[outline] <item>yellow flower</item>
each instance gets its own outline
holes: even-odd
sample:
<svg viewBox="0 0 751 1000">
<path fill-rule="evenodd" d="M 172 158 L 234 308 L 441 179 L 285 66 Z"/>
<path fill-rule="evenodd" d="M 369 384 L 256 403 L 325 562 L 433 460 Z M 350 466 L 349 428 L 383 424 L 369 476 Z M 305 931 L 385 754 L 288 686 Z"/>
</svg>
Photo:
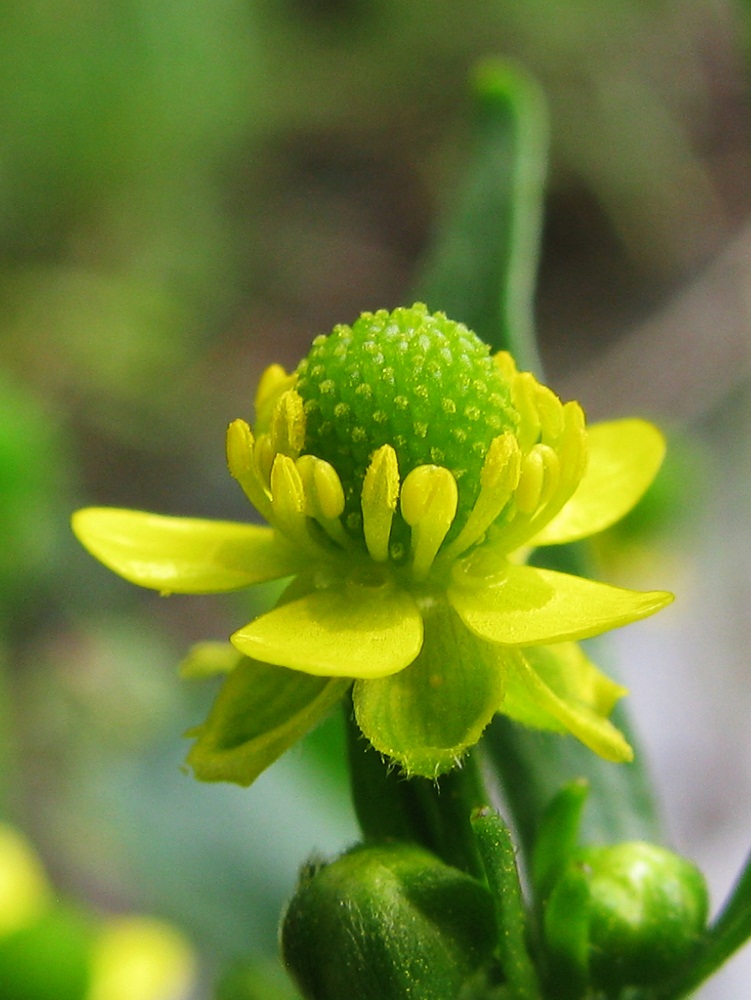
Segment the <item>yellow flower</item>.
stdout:
<svg viewBox="0 0 751 1000">
<path fill-rule="evenodd" d="M 532 547 L 576 541 L 610 526 L 635 505 L 659 468 L 665 448 L 660 431 L 642 420 L 622 420 L 587 428 L 578 403 L 563 403 L 529 373 L 518 373 L 509 354 L 494 355 L 465 327 L 420 306 L 364 315 L 318 339 L 293 375 L 274 365 L 263 376 L 257 393 L 255 428 L 238 419 L 228 427 L 227 454 L 230 471 L 268 526 L 175 518 L 118 509 L 84 509 L 73 516 L 74 531 L 90 553 L 131 582 L 167 593 L 217 593 L 276 579 L 293 578 L 276 607 L 238 630 L 227 648 L 210 643 L 195 650 L 185 665 L 185 673 L 230 672 L 188 758 L 199 778 L 247 783 L 326 713 L 352 683 L 357 724 L 373 746 L 412 774 L 434 777 L 456 765 L 498 710 L 530 726 L 569 732 L 610 760 L 630 760 L 632 750 L 606 717 L 624 690 L 597 671 L 575 641 L 646 617 L 669 603 L 671 594 L 627 590 L 527 564 Z"/>
</svg>

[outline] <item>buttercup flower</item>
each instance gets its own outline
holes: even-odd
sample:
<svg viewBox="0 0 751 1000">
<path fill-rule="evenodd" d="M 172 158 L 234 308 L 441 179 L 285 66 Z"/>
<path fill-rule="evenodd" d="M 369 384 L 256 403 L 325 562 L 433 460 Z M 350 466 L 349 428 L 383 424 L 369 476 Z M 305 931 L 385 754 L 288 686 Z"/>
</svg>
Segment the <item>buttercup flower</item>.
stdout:
<svg viewBox="0 0 751 1000">
<path fill-rule="evenodd" d="M 367 314 L 317 340 L 294 374 L 272 365 L 257 388 L 255 428 L 238 419 L 228 427 L 227 454 L 230 471 L 268 526 L 165 517 L 136 511 L 90 508 L 74 514 L 73 527 L 82 544 L 105 565 L 134 583 L 166 593 L 221 592 L 276 579 L 292 578 L 276 607 L 238 630 L 227 644 L 197 646 L 184 665 L 184 674 L 229 673 L 206 722 L 197 729 L 189 760 L 198 778 L 248 783 L 326 713 L 351 685 L 357 722 L 372 746 L 411 773 L 433 778 L 455 766 L 498 711 L 530 726 L 571 733 L 606 759 L 630 760 L 632 750 L 606 717 L 624 690 L 599 672 L 575 641 L 643 618 L 670 603 L 670 593 L 631 591 L 527 564 L 531 548 L 575 541 L 608 527 L 633 507 L 657 472 L 665 449 L 660 431 L 642 420 L 621 420 L 587 428 L 578 403 L 564 403 L 504 353 L 495 355 L 466 327 L 419 306 Z"/>
</svg>

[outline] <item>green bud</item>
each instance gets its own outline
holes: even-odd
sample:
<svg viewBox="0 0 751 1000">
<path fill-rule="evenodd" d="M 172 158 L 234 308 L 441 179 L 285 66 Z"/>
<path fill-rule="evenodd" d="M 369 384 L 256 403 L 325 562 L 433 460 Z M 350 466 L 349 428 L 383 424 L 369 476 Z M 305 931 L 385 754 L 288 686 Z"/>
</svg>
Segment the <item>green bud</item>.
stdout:
<svg viewBox="0 0 751 1000">
<path fill-rule="evenodd" d="M 571 858 L 551 892 L 545 912 L 545 935 L 554 966 L 568 981 L 589 982 L 610 992 L 626 986 L 657 986 L 676 974 L 690 956 L 705 929 L 708 909 L 707 889 L 702 874 L 693 864 L 666 849 L 643 842 L 631 842 L 613 846 L 581 848 Z"/>
<path fill-rule="evenodd" d="M 306 868 L 282 923 L 282 947 L 284 960 L 306 1000 L 450 1000 L 472 996 L 471 987 L 495 966 L 492 957 L 497 935 L 492 898 L 484 885 L 462 872 L 443 863 L 418 846 L 395 844 L 356 847 L 331 864 Z"/>
</svg>

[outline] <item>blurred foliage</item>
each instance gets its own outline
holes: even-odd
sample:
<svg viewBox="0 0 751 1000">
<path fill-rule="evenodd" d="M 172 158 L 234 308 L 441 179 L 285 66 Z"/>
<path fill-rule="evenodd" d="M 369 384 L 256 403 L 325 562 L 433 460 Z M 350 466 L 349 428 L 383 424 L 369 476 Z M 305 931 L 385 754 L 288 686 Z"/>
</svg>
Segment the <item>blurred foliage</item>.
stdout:
<svg viewBox="0 0 751 1000">
<path fill-rule="evenodd" d="M 226 475 L 221 445 L 228 420 L 249 414 L 255 375 L 272 359 L 294 364 L 312 335 L 365 309 L 401 305 L 441 209 L 453 203 L 471 146 L 466 81 L 477 58 L 513 57 L 539 81 L 550 109 L 551 164 L 538 311 L 543 354 L 553 371 L 571 369 L 619 335 L 724 244 L 748 213 L 751 173 L 746 52 L 748 5 L 724 0 L 466 2 L 459 18 L 454 0 L 191 0 L 175 5 L 165 0 L 6 0 L 0 12 L 0 648 L 5 811 L 33 831 L 62 886 L 106 909 L 134 904 L 179 920 L 201 939 L 209 966 L 234 955 L 271 953 L 280 904 L 310 846 L 335 851 L 355 837 L 354 819 L 336 796 L 343 781 L 341 720 L 334 719 L 247 795 L 235 789 L 201 788 L 180 773 L 180 733 L 201 718 L 213 692 L 178 684 L 172 671 L 193 640 L 224 637 L 237 614 L 223 601 L 143 601 L 74 549 L 66 519 L 79 500 L 211 516 L 247 517 L 247 504 Z M 274 817 L 289 816 L 281 835 Z"/>
</svg>

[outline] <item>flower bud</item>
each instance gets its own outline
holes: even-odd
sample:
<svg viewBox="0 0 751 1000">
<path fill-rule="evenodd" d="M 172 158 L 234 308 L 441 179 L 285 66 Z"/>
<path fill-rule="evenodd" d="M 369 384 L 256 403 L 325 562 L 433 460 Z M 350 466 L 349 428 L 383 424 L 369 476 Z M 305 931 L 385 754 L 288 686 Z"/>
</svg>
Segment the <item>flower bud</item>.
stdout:
<svg viewBox="0 0 751 1000">
<path fill-rule="evenodd" d="M 570 978 L 591 982 L 598 988 L 611 991 L 627 986 L 656 986 L 677 973 L 695 948 L 705 927 L 708 908 L 707 890 L 702 874 L 693 864 L 666 849 L 642 842 L 631 842 L 613 846 L 581 848 L 572 857 L 550 894 L 545 914 L 545 936 L 553 961 Z"/>
<path fill-rule="evenodd" d="M 424 849 L 412 845 L 394 844 L 356 847 L 329 865 L 304 868 L 298 888 L 284 917 L 281 936 L 284 961 L 307 1000 L 456 1000 L 467 982 L 483 976 L 492 967 L 496 930 L 492 899 L 486 888 L 473 878 L 444 864 Z"/>
</svg>

